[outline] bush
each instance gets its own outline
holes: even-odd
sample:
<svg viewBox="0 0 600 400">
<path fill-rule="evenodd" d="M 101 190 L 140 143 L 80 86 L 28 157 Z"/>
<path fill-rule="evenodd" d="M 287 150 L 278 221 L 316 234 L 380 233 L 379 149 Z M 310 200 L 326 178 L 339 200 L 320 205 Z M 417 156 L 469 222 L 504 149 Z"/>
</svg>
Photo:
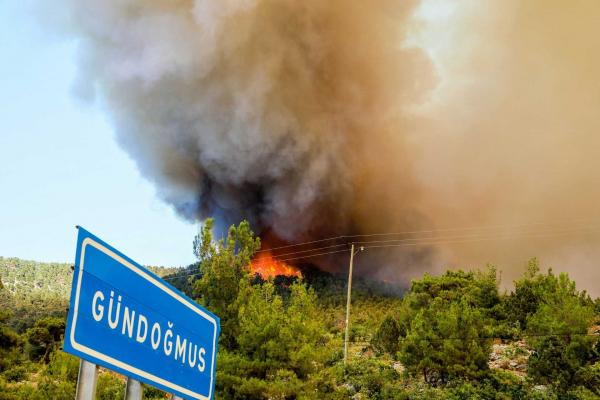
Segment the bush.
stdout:
<svg viewBox="0 0 600 400">
<path fill-rule="evenodd" d="M 124 396 L 125 388 L 125 384 L 122 378 L 118 377 L 113 373 L 107 371 L 99 374 L 97 384 L 96 399 L 103 400 L 110 400 L 122 398 Z"/>
<path fill-rule="evenodd" d="M 346 394 L 351 396 L 355 393 L 360 393 L 364 398 L 373 399 L 388 399 L 397 398 L 404 390 L 398 385 L 400 376 L 388 363 L 382 362 L 375 359 L 366 359 L 363 358 L 350 361 L 345 369 L 338 369 L 339 380 L 345 382 L 344 387 L 347 393 Z"/>
<path fill-rule="evenodd" d="M 534 351 L 529 360 L 529 366 L 528 373 L 534 382 L 546 385 L 551 385 L 559 392 L 564 394 L 572 388 L 585 384 L 583 380 L 584 372 L 598 357 L 595 347 L 598 338 L 587 335 L 587 331 L 594 318 L 594 311 L 592 303 L 587 301 L 585 295 L 576 291 L 574 282 L 570 281 L 566 274 L 562 274 L 558 277 L 548 278 L 552 283 L 543 294 L 541 298 L 543 302 L 539 304 L 536 312 L 527 318 L 527 331 L 530 336 L 528 340 Z M 589 379 L 594 382 L 593 373 Z"/>
<path fill-rule="evenodd" d="M 446 384 L 451 380 L 456 378 L 477 379 L 485 376 L 489 368 L 487 363 L 491 349 L 491 340 L 487 339 L 488 335 L 485 323 L 485 319 L 479 310 L 470 306 L 465 299 L 456 303 L 444 303 L 440 298 L 436 298 L 428 307 L 421 310 L 411 322 L 410 331 L 400 345 L 400 359 L 412 375 L 421 374 L 426 382 L 434 386 Z"/>
<path fill-rule="evenodd" d="M 540 273 L 540 267 L 537 259 L 533 259 L 529 261 L 527 271 L 522 279 L 515 281 L 515 289 L 506 300 L 507 316 L 523 330 L 528 329 L 529 319 L 537 312 L 540 307 L 553 301 L 558 303 L 561 298 L 566 298 L 573 299 L 583 306 L 593 309 L 594 304 L 585 291 L 578 292 L 574 281 L 571 281 L 565 273 L 558 275 L 553 274 L 550 268 L 546 274 Z"/>
<path fill-rule="evenodd" d="M 76 357 L 60 350 L 55 350 L 50 356 L 50 361 L 44 372 L 44 376 L 52 380 L 63 380 L 72 383 L 74 386 L 77 382 L 80 360 Z"/>
<path fill-rule="evenodd" d="M 36 399 L 70 400 L 71 400 L 75 397 L 76 387 L 74 383 L 66 381 L 57 381 L 48 379 L 43 379 L 39 384 L 36 394 Z"/>
<path fill-rule="evenodd" d="M 25 335 L 27 339 L 29 356 L 31 360 L 37 361 L 41 359 L 44 363 L 48 363 L 51 351 L 61 341 L 65 328 L 65 322 L 63 318 L 47 317 L 36 321 L 34 327 L 28 329 Z"/>
<path fill-rule="evenodd" d="M 399 338 L 401 333 L 398 324 L 394 318 L 388 315 L 382 322 L 374 336 L 371 342 L 376 350 L 387 353 L 395 357 L 399 347 Z"/>
<path fill-rule="evenodd" d="M 488 266 L 488 271 L 482 272 L 448 271 L 441 276 L 436 277 L 425 274 L 423 278 L 412 282 L 410 291 L 405 298 L 405 301 L 412 310 L 418 310 L 428 306 L 434 299 L 438 298 L 447 303 L 464 300 L 471 306 L 489 311 L 493 310 L 501 301 L 498 289 L 498 282 L 497 273 L 495 267 Z"/>
<path fill-rule="evenodd" d="M 29 384 L 22 384 L 14 386 L 9 386 L 5 384 L 0 379 L 0 400 L 21 400 L 25 399 L 30 400 L 46 400 L 33 385 Z"/>
<path fill-rule="evenodd" d="M 143 398 L 146 400 L 161 400 L 165 399 L 165 392 L 156 388 L 147 385 L 143 385 Z"/>
<path fill-rule="evenodd" d="M 578 373 L 578 381 L 585 387 L 590 389 L 594 393 L 600 397 L 600 361 L 593 364 L 582 369 Z"/>
<path fill-rule="evenodd" d="M 9 382 L 18 382 L 23 380 L 27 377 L 28 373 L 27 368 L 21 365 L 17 365 L 7 370 L 6 370 L 2 373 L 3 377 Z"/>
<path fill-rule="evenodd" d="M 318 313 L 314 291 L 302 283 L 294 283 L 290 288 L 289 300 L 285 302 L 276 292 L 272 282 L 267 282 L 252 286 L 244 279 L 240 284 L 240 290 L 237 300 L 239 334 L 236 338 L 239 348 L 236 352 L 220 349 L 218 356 L 217 393 L 224 398 L 281 398 L 294 397 L 306 391 L 308 377 L 323 366 L 327 359 L 330 351 L 325 345 L 324 329 Z"/>
</svg>

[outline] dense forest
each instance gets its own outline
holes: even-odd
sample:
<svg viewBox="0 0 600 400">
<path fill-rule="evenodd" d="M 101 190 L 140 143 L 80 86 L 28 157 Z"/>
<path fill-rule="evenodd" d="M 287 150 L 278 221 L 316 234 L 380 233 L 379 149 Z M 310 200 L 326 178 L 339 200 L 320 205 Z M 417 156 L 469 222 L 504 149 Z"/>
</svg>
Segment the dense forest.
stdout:
<svg viewBox="0 0 600 400">
<path fill-rule="evenodd" d="M 249 272 L 248 265 L 261 244 L 245 222 L 231 228 L 226 239 L 214 241 L 209 220 L 193 244 L 199 262 L 184 269 L 150 267 L 153 271 L 222 318 L 217 365 L 216 399 L 600 399 L 600 299 L 593 299 L 584 291 L 579 291 L 569 276 L 542 269 L 535 258 L 526 263 L 522 276 L 507 293 L 499 289 L 499 271 L 490 265 L 479 271 L 448 271 L 440 276 L 425 275 L 405 289 L 357 278 L 354 285 L 348 363 L 343 361 L 346 277 L 306 269 L 303 278 L 280 276 L 267 281 Z M 0 399 L 73 399 L 79 360 L 61 351 L 72 271 L 69 264 L 47 264 L 0 257 Z M 99 399 L 114 399 L 123 397 L 124 377 L 102 369 L 96 393 Z M 165 399 L 165 393 L 147 386 L 144 395 L 148 399 Z"/>
</svg>

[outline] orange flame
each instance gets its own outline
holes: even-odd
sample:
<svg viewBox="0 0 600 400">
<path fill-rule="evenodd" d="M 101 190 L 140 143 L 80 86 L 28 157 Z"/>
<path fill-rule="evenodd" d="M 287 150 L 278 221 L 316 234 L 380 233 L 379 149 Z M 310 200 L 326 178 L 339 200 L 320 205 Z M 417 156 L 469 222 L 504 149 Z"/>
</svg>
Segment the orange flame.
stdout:
<svg viewBox="0 0 600 400">
<path fill-rule="evenodd" d="M 257 254 L 250 264 L 250 269 L 253 273 L 257 273 L 261 275 L 263 279 L 274 277 L 280 275 L 301 277 L 300 271 L 296 268 L 284 262 L 275 259 L 269 251 L 265 251 Z"/>
</svg>

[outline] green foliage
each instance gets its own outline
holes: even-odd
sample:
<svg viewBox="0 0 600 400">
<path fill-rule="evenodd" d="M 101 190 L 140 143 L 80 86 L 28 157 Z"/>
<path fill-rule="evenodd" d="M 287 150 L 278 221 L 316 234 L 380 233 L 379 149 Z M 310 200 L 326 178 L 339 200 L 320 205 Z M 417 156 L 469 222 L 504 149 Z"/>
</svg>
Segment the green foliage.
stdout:
<svg viewBox="0 0 600 400">
<path fill-rule="evenodd" d="M 253 235 L 246 221 L 230 228 L 226 239 L 215 242 L 212 236 L 212 220 L 206 220 L 202 231 L 195 240 L 194 247 L 202 277 L 195 282 L 194 289 L 199 302 L 221 317 L 220 351 L 218 355 L 217 392 L 225 398 L 253 399 L 260 398 L 286 398 L 302 392 L 308 377 L 326 358 L 323 343 L 324 327 L 319 317 L 315 292 L 301 283 L 292 283 L 282 279 L 278 281 L 280 285 L 276 287 L 273 282 L 252 279 L 248 269 L 252 257 L 260 246 L 260 240 Z M 280 290 L 291 283 L 288 290 Z"/>
<path fill-rule="evenodd" d="M 506 307 L 509 311 L 508 314 L 512 321 L 516 323 L 524 330 L 528 328 L 527 324 L 530 317 L 538 311 L 539 307 L 552 301 L 559 301 L 558 297 L 563 297 L 571 299 L 575 299 L 583 305 L 593 307 L 593 303 L 586 292 L 577 292 L 575 282 L 569 280 L 568 276 L 563 273 L 558 276 L 554 275 L 551 269 L 545 274 L 540 273 L 539 261 L 535 258 L 529 261 L 527 271 L 522 278 L 514 282 L 516 288 L 511 293 L 506 300 Z"/>
<path fill-rule="evenodd" d="M 13 329 L 6 325 L 6 321 L 11 317 L 9 312 L 0 311 L 0 372 L 1 372 L 10 367 L 20 355 L 20 350 L 22 343 L 20 336 Z M 8 379 L 12 381 L 12 378 Z"/>
<path fill-rule="evenodd" d="M 492 329 L 492 320 L 501 304 L 496 269 L 489 266 L 486 272 L 449 271 L 437 278 L 427 274 L 420 280 L 413 281 L 409 292 L 405 296 L 402 308 L 398 310 L 397 329 L 388 328 L 388 343 L 393 347 L 392 333 L 398 332 L 400 359 L 412 376 L 421 375 L 426 382 L 434 386 L 444 385 L 454 379 L 479 379 L 487 375 Z"/>
<path fill-rule="evenodd" d="M 0 277 L 6 290 L 0 290 L 0 302 L 6 309 L 11 311 L 11 316 L 7 322 L 9 326 L 21 333 L 33 326 L 34 322 L 40 318 L 49 316 L 62 317 L 66 316 L 72 278 L 72 270 L 70 264 L 42 263 L 14 258 L 6 258 L 0 257 Z"/>
<path fill-rule="evenodd" d="M 433 385 L 446 384 L 449 380 L 458 378 L 477 379 L 483 377 L 488 369 L 487 363 L 490 351 L 491 340 L 487 339 L 487 331 L 483 314 L 480 310 L 471 306 L 466 300 L 455 301 L 450 303 L 445 302 L 439 298 L 435 298 L 427 307 L 420 310 L 411 322 L 409 333 L 401 342 L 400 359 L 412 375 L 421 374 L 425 381 Z"/>
<path fill-rule="evenodd" d="M 575 282 L 571 281 L 566 274 L 561 274 L 557 277 L 550 272 L 546 275 L 536 274 L 529 277 L 530 281 L 543 283 L 537 286 L 537 296 L 538 308 L 528 314 L 526 321 L 528 340 L 534 351 L 529 360 L 529 376 L 537 383 L 551 385 L 562 394 L 579 385 L 593 384 L 594 380 L 593 374 L 587 374 L 589 378 L 585 379 L 587 368 L 600 356 L 594 348 L 599 338 L 588 335 L 588 330 L 594 319 L 594 306 L 585 292 L 581 293 L 576 290 Z"/>
<path fill-rule="evenodd" d="M 387 363 L 374 359 L 357 359 L 350 362 L 345 369 L 345 384 L 343 387 L 347 395 L 352 395 L 359 394 L 360 398 L 377 399 L 384 399 L 397 398 L 403 390 L 399 383 L 400 374 Z"/>
<path fill-rule="evenodd" d="M 374 347 L 378 350 L 389 354 L 393 356 L 398 351 L 399 339 L 401 332 L 397 322 L 391 315 L 388 315 L 382 322 L 374 336 L 371 342 Z"/>
<path fill-rule="evenodd" d="M 461 270 L 455 271 L 448 271 L 441 276 L 436 277 L 425 274 L 423 278 L 412 282 L 410 291 L 405 297 L 405 301 L 411 309 L 416 310 L 426 307 L 435 299 L 440 299 L 445 302 L 451 302 L 459 300 L 464 300 L 473 307 L 490 310 L 500 303 L 500 296 L 498 290 L 498 281 L 496 267 L 489 266 L 486 272 L 466 272 Z"/>
<path fill-rule="evenodd" d="M 44 263 L 13 258 L 6 258 L 0 257 L 0 280 L 5 289 L 0 289 L 0 321 L 8 310 L 9 317 L 5 321 L 8 326 L 21 333 L 32 327 L 37 320 L 47 317 L 66 318 L 73 274 L 72 265 L 63 263 Z M 148 268 L 160 276 L 172 275 L 183 272 L 178 268 L 170 268 L 149 266 Z"/>
<path fill-rule="evenodd" d="M 58 350 L 51 353 L 47 367 L 43 371 L 42 378 L 38 385 L 38 393 L 42 399 L 72 399 L 75 395 L 75 391 L 79 364 L 79 360 L 73 356 Z"/>
<path fill-rule="evenodd" d="M 596 361 L 595 363 L 580 369 L 578 372 L 577 380 L 582 386 L 589 389 L 592 393 L 600 397 L 600 361 Z"/>
<path fill-rule="evenodd" d="M 557 336 L 550 336 L 538 341 L 535 347 L 535 351 L 529 359 L 529 375 L 535 382 L 548 385 L 552 385 L 560 391 L 565 391 L 579 383 L 577 378 L 580 376 L 582 365 L 590 356 L 587 344 L 583 337 L 575 337 L 568 342 Z"/>
<path fill-rule="evenodd" d="M 201 274 L 198 270 L 198 263 L 193 263 L 184 268 L 161 268 L 154 271 L 156 273 L 170 284 L 188 296 L 194 297 L 194 283 L 199 279 Z"/>
<path fill-rule="evenodd" d="M 565 335 L 577 334 L 582 335 L 586 334 L 594 318 L 594 309 L 584 301 L 582 299 L 577 292 L 574 292 L 574 282 L 569 281 L 567 274 L 560 274 L 558 281 L 558 285 L 542 295 L 541 302 L 535 312 L 529 315 L 526 321 L 527 329 L 527 333 L 535 339 L 536 335 L 548 334 Z"/>
<path fill-rule="evenodd" d="M 2 374 L 6 381 L 11 382 L 17 382 L 25 379 L 28 375 L 28 371 L 26 367 L 22 365 L 17 365 L 13 367 L 5 370 Z"/>
<path fill-rule="evenodd" d="M 208 220 L 194 242 L 194 251 L 200 263 L 183 270 L 159 267 L 149 267 L 160 276 L 169 276 L 169 282 L 193 295 L 204 305 L 221 317 L 222 329 L 217 364 L 216 397 L 226 399 L 409 399 L 413 400 L 462 399 L 506 400 L 510 399 L 555 400 L 600 398 L 600 337 L 585 334 L 600 316 L 600 300 L 593 301 L 564 274 L 541 273 L 537 260 L 530 261 L 528 270 L 509 295 L 499 293 L 497 271 L 491 266 L 484 272 L 449 271 L 440 276 L 426 275 L 412 282 L 411 288 L 402 299 L 398 287 L 355 277 L 353 288 L 349 357 L 347 366 L 342 360 L 345 311 L 346 277 L 308 269 L 303 271 L 304 279 L 280 277 L 267 281 L 249 275 L 248 264 L 261 244 L 245 222 L 231 228 L 226 239 L 215 241 L 211 235 L 212 221 Z M 27 399 L 73 399 L 80 360 L 59 350 L 62 335 L 71 271 L 68 264 L 44 264 L 0 257 L 0 305 L 0 400 Z M 97 399 L 122 398 L 126 378 L 103 369 L 98 376 Z M 526 342 L 495 346 L 490 370 L 488 366 L 491 338 L 528 338 Z M 165 398 L 165 392 L 147 386 L 143 398 L 156 400 Z M 517 368 L 509 367 L 517 360 Z"/>
<path fill-rule="evenodd" d="M 50 357 L 50 361 L 45 371 L 45 375 L 55 380 L 65 380 L 72 383 L 76 383 L 78 374 L 80 360 L 76 357 L 59 350 L 53 352 Z"/>
<path fill-rule="evenodd" d="M 222 351 L 219 360 L 218 389 L 224 398 L 285 398 L 305 390 L 305 381 L 316 369 L 322 366 L 327 356 L 323 334 L 324 330 L 318 312 L 315 293 L 300 282 L 290 286 L 291 292 L 286 303 L 277 293 L 272 283 L 268 282 L 258 285 L 250 285 L 249 280 L 241 280 L 238 300 L 240 334 L 237 336 L 238 351 L 234 353 Z"/>
<path fill-rule="evenodd" d="M 55 381 L 47 379 L 43 379 L 38 385 L 37 391 L 37 395 L 36 399 L 45 399 L 68 400 L 73 399 L 75 395 L 76 389 L 76 385 L 73 383 L 65 381 Z"/>
<path fill-rule="evenodd" d="M 3 326 L 0 318 L 0 355 L 3 351 L 7 351 L 16 346 L 20 344 L 20 338 L 18 334 L 14 330 L 7 326 Z"/>
<path fill-rule="evenodd" d="M 222 347 L 230 349 L 236 347 L 236 338 L 239 332 L 238 315 L 239 304 L 237 300 L 240 287 L 240 280 L 248 278 L 248 267 L 252 257 L 260 246 L 260 239 L 256 238 L 250 229 L 249 224 L 244 221 L 236 227 L 232 226 L 229 230 L 227 238 L 214 242 L 212 235 L 213 220 L 207 219 L 204 224 L 202 231 L 196 238 L 194 242 L 194 251 L 199 261 L 199 267 L 202 274 L 202 278 L 195 282 L 194 292 L 200 303 L 208 308 L 221 318 L 221 333 L 219 342 Z"/>
<path fill-rule="evenodd" d="M 53 346 L 60 342 L 64 334 L 65 326 L 65 322 L 63 318 L 47 317 L 36 321 L 33 328 L 28 329 L 25 335 L 27 339 L 28 347 L 28 352 L 31 359 L 37 360 L 41 358 L 45 363 L 49 363 L 49 356 Z"/>
<path fill-rule="evenodd" d="M 147 385 L 143 385 L 143 399 L 148 400 L 161 400 L 165 399 L 165 393 L 162 391 L 156 388 Z"/>
<path fill-rule="evenodd" d="M 122 398 L 125 388 L 125 384 L 123 379 L 114 374 L 110 372 L 99 373 L 97 384 L 96 399 L 101 400 L 110 400 Z"/>
</svg>

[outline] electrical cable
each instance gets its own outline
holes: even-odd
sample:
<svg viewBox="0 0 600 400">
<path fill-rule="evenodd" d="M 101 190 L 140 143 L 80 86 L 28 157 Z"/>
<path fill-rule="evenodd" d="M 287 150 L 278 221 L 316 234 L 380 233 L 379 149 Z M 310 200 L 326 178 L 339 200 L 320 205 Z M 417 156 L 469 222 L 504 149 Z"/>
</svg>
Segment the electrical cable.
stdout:
<svg viewBox="0 0 600 400">
<path fill-rule="evenodd" d="M 389 244 L 379 245 L 372 245 L 362 246 L 367 249 L 394 247 L 419 246 L 443 244 L 447 244 L 464 243 L 489 240 L 504 240 L 516 238 L 540 238 L 558 236 L 573 233 L 595 233 L 600 231 L 596 229 L 587 229 L 583 230 L 579 230 L 559 231 L 543 233 L 512 233 L 510 236 L 502 235 L 479 237 L 474 236 L 468 237 L 462 240 L 450 240 L 453 238 L 426 238 L 404 239 L 398 239 L 397 242 L 402 240 L 406 241 L 410 240 L 414 243 Z M 342 250 L 340 251 L 336 251 L 313 254 L 297 257 L 278 259 L 276 261 L 282 262 L 313 257 L 318 256 L 343 252 L 348 250 Z M 369 243 L 388 242 L 386 241 L 373 241 Z M 255 265 L 261 265 L 260 263 Z"/>
<path fill-rule="evenodd" d="M 434 237 L 379 240 L 353 242 L 355 244 L 364 244 L 366 249 L 428 245 L 464 243 L 491 240 L 505 240 L 515 238 L 540 238 L 558 236 L 565 234 L 576 233 L 597 233 L 599 229 L 595 226 L 587 227 L 571 227 L 558 230 L 541 232 L 505 232 L 475 233 L 448 237 L 440 236 Z M 347 242 L 339 244 L 279 254 L 274 254 L 273 257 L 276 262 L 284 262 L 346 252 L 347 249 L 341 250 L 322 252 L 295 257 L 291 257 L 279 258 L 279 257 L 299 254 L 310 253 L 327 249 L 348 246 L 351 242 Z M 396 233 L 382 234 L 360 235 L 349 235 L 339 236 L 335 238 L 372 236 L 395 235 Z M 200 275 L 197 273 L 191 273 L 174 276 L 169 276 L 167 280 L 171 280 L 180 277 Z M 269 265 L 271 262 L 262 262 L 259 260 L 252 265 L 259 267 Z M 521 227 L 531 227 L 533 224 L 522 224 Z M 451 230 L 468 229 L 476 229 L 474 228 L 454 228 Z M 298 246 L 310 243 L 318 241 L 300 243 Z M 262 251 L 269 251 L 276 248 L 261 250 Z M 517 226 L 510 226 L 514 229 Z M 282 248 L 291 246 L 282 246 Z M 494 229 L 490 227 L 487 229 Z"/>
<path fill-rule="evenodd" d="M 493 237 L 499 237 L 510 234 L 513 235 L 527 233 L 539 233 L 537 232 L 495 232 L 485 233 L 475 232 L 473 233 L 465 234 L 458 237 L 423 237 L 413 238 L 393 239 L 383 240 L 361 241 L 344 242 L 344 243 L 328 246 L 324 246 L 311 249 L 297 251 L 279 254 L 274 253 L 272 257 L 279 257 L 297 254 L 307 253 L 324 249 L 346 246 L 352 243 L 357 244 L 382 243 L 387 242 L 404 242 L 430 240 L 443 240 L 459 238 L 463 238 L 485 235 L 502 235 Z M 560 232 L 563 232 L 565 229 L 569 231 L 574 230 L 586 230 L 595 229 L 595 227 L 570 227 L 561 229 Z M 264 252 L 273 250 L 274 248 L 269 249 L 264 249 L 257 252 Z M 387 234 L 377 234 L 380 235 L 389 235 Z M 546 233 L 549 231 L 541 232 L 542 233 Z M 343 237 L 342 235 L 337 238 Z"/>
<path fill-rule="evenodd" d="M 282 246 L 274 247 L 257 251 L 257 253 L 280 249 L 301 246 L 328 241 L 344 239 L 349 239 L 361 237 L 388 236 L 416 234 L 426 233 L 445 232 L 468 230 L 482 230 L 505 229 L 511 229 L 535 226 L 553 226 L 563 224 L 564 222 L 573 223 L 584 223 L 589 224 L 589 219 L 581 219 L 579 220 L 568 220 L 548 222 L 535 222 L 523 224 L 513 225 L 480 226 L 476 227 L 445 228 L 397 232 L 379 233 L 348 235 L 342 235 L 316 240 L 293 244 Z"/>
</svg>

